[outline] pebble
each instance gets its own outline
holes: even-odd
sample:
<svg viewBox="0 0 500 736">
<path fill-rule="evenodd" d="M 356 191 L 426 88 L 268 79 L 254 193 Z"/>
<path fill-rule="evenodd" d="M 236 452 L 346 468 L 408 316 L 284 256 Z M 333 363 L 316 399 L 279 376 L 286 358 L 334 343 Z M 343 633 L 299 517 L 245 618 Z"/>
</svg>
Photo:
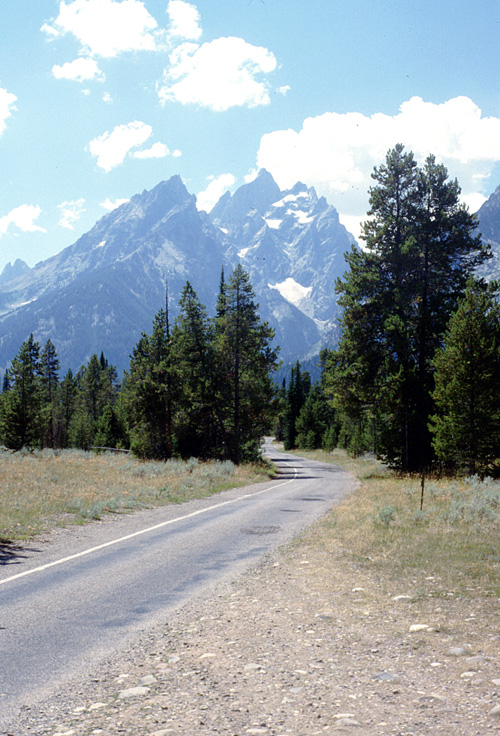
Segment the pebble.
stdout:
<svg viewBox="0 0 500 736">
<path fill-rule="evenodd" d="M 410 626 L 409 631 L 411 633 L 417 633 L 423 631 L 429 631 L 430 629 L 429 625 L 423 624 L 414 624 Z"/>
<path fill-rule="evenodd" d="M 120 699 L 124 699 L 129 697 L 133 697 L 147 695 L 150 691 L 149 687 L 138 686 L 136 687 L 130 688 L 120 691 L 118 697 Z"/>
<path fill-rule="evenodd" d="M 340 718 L 334 726 L 334 728 L 349 727 L 360 727 L 362 724 L 354 719 L 350 718 Z"/>
<path fill-rule="evenodd" d="M 153 675 L 148 675 L 141 678 L 141 679 L 139 683 L 140 686 L 146 686 L 151 685 L 157 682 L 157 678 Z"/>
<path fill-rule="evenodd" d="M 395 682 L 399 680 L 398 676 L 391 673 L 385 672 L 382 672 L 378 673 L 372 677 L 373 680 L 389 682 Z"/>
<path fill-rule="evenodd" d="M 490 717 L 491 716 L 500 717 L 500 705 L 496 705 L 498 706 L 494 706 L 489 712 Z"/>
<path fill-rule="evenodd" d="M 449 656 L 453 656 L 457 657 L 462 656 L 468 654 L 468 650 L 464 647 L 454 647 L 450 649 L 445 653 Z"/>
<path fill-rule="evenodd" d="M 96 702 L 89 706 L 89 711 L 94 711 L 106 706 L 107 704 L 103 702 Z"/>
</svg>

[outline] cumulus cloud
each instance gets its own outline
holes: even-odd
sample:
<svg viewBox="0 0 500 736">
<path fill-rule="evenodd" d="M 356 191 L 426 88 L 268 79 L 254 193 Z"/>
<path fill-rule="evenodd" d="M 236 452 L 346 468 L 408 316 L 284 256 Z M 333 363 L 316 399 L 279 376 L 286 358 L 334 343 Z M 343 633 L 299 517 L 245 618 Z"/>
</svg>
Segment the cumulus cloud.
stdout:
<svg viewBox="0 0 500 736">
<path fill-rule="evenodd" d="M 223 194 L 233 186 L 236 182 L 235 177 L 229 173 L 220 175 L 219 177 L 211 177 L 210 182 L 205 190 L 201 192 L 197 195 L 197 209 L 209 212 L 214 206 Z"/>
<path fill-rule="evenodd" d="M 57 206 L 60 212 L 60 216 L 59 225 L 64 228 L 72 230 L 74 229 L 74 225 L 85 211 L 85 199 L 81 198 L 77 200 L 66 201 Z"/>
<path fill-rule="evenodd" d="M 156 20 L 151 16 L 141 0 L 73 0 L 73 2 L 59 2 L 59 13 L 56 18 L 42 26 L 42 30 L 51 38 L 58 38 L 70 33 L 80 42 L 83 52 L 88 55 L 112 58 L 125 51 L 157 50 L 161 35 Z"/>
<path fill-rule="evenodd" d="M 67 62 L 62 65 L 54 65 L 52 69 L 53 76 L 57 79 L 66 79 L 81 82 L 94 79 L 98 81 L 104 81 L 105 77 L 95 60 L 91 58 L 80 57 L 71 62 Z"/>
<path fill-rule="evenodd" d="M 327 197 L 351 223 L 364 218 L 368 207 L 368 189 L 374 184 L 371 175 L 374 166 L 383 163 L 387 151 L 399 142 L 414 153 L 421 165 L 430 153 L 447 166 L 450 176 L 457 177 L 462 188 L 464 200 L 477 205 L 481 200 L 481 192 L 496 163 L 500 160 L 500 118 L 483 117 L 480 109 L 471 99 L 462 96 L 437 104 L 426 102 L 419 97 L 414 97 L 402 104 L 398 113 L 392 116 L 380 113 L 367 116 L 357 113 L 338 114 L 330 112 L 305 120 L 301 130 L 279 130 L 262 136 L 257 158 L 258 167 L 268 169 L 282 188 L 289 188 L 298 180 L 303 180 Z"/>
<path fill-rule="evenodd" d="M 240 38 L 232 37 L 223 37 L 201 45 L 187 42 L 181 44 L 169 55 L 170 67 L 165 69 L 162 83 L 158 87 L 158 94 L 161 102 L 175 101 L 185 104 L 194 104 L 204 106 L 216 111 L 225 111 L 232 107 L 243 106 L 253 107 L 270 104 L 269 84 L 263 76 L 276 70 L 277 64 L 274 54 L 265 48 L 252 45 Z"/>
<path fill-rule="evenodd" d="M 35 224 L 42 211 L 39 206 L 23 204 L 13 209 L 6 215 L 0 218 L 0 236 L 6 234 L 11 226 L 23 232 L 48 232 L 42 227 Z"/>
<path fill-rule="evenodd" d="M 149 139 L 152 134 L 152 127 L 140 121 L 134 121 L 127 124 L 116 126 L 111 132 L 107 131 L 90 142 L 88 148 L 92 156 L 97 158 L 97 165 L 106 172 L 110 171 L 114 168 L 122 163 L 129 152 L 134 148 L 141 146 Z"/>
<path fill-rule="evenodd" d="M 109 211 L 113 210 L 125 203 L 129 202 L 130 200 L 126 198 L 124 199 L 117 199 L 113 201 L 108 197 L 104 201 L 100 203 L 100 206 Z"/>
<path fill-rule="evenodd" d="M 0 88 L 0 135 L 3 133 L 6 127 L 6 120 L 11 116 L 12 112 L 16 109 L 15 104 L 17 98 L 14 94 L 10 93 L 4 88 Z"/>
<path fill-rule="evenodd" d="M 166 10 L 170 21 L 168 30 L 168 34 L 171 39 L 176 38 L 184 40 L 197 41 L 200 37 L 202 33 L 200 25 L 200 16 L 197 8 L 193 5 L 182 0 L 170 0 Z"/>
<path fill-rule="evenodd" d="M 157 142 L 148 149 L 141 150 L 131 153 L 131 157 L 139 159 L 163 158 L 169 155 L 170 151 L 166 145 L 160 142 Z"/>
</svg>

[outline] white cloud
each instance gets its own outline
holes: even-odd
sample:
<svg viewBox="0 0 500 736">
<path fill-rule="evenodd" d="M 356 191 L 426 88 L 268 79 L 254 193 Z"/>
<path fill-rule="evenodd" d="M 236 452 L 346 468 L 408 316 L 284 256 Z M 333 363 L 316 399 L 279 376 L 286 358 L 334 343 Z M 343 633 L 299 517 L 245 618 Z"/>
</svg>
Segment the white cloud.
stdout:
<svg viewBox="0 0 500 736">
<path fill-rule="evenodd" d="M 130 200 L 126 198 L 124 199 L 119 199 L 112 201 L 108 196 L 104 201 L 100 203 L 100 206 L 107 210 L 111 211 L 115 209 L 125 203 L 129 202 Z"/>
<path fill-rule="evenodd" d="M 179 45 L 170 55 L 170 67 L 164 70 L 163 85 L 158 86 L 158 94 L 161 102 L 176 101 L 185 104 L 195 104 L 207 107 L 215 111 L 224 111 L 232 107 L 241 106 L 253 107 L 270 104 L 269 83 L 261 77 L 277 69 L 276 59 L 272 52 L 263 47 L 253 46 L 240 38 L 232 37 L 223 37 L 201 45 L 187 42 Z"/>
<path fill-rule="evenodd" d="M 102 100 L 107 104 L 111 104 L 113 101 L 113 99 L 110 93 L 109 92 L 105 92 L 102 97 Z"/>
<path fill-rule="evenodd" d="M 98 81 L 104 81 L 105 76 L 99 68 L 98 64 L 94 59 L 81 57 L 71 62 L 67 62 L 62 65 L 53 65 L 52 72 L 56 79 L 66 79 L 81 82 L 94 79 Z"/>
<path fill-rule="evenodd" d="M 170 0 L 167 9 L 170 22 L 168 32 L 169 37 L 195 41 L 201 37 L 202 33 L 200 25 L 200 16 L 197 8 L 193 5 L 182 0 Z"/>
<path fill-rule="evenodd" d="M 232 187 L 236 183 L 236 179 L 232 174 L 226 173 L 212 179 L 205 190 L 197 195 L 197 209 L 209 212 L 214 206 L 223 194 Z"/>
<path fill-rule="evenodd" d="M 72 230 L 74 229 L 74 225 L 85 211 L 85 199 L 81 198 L 82 199 L 62 202 L 58 207 L 61 217 L 60 215 L 59 225 L 64 228 Z"/>
<path fill-rule="evenodd" d="M 42 227 L 35 224 L 42 211 L 39 206 L 23 204 L 13 209 L 6 215 L 0 218 L 0 236 L 6 233 L 11 225 L 23 232 L 48 232 Z"/>
<path fill-rule="evenodd" d="M 172 156 L 176 158 L 180 157 L 182 156 L 182 152 L 178 149 L 176 149 L 172 152 Z"/>
<path fill-rule="evenodd" d="M 59 15 L 49 23 L 43 24 L 42 29 L 50 38 L 58 38 L 72 33 L 79 41 L 84 52 L 90 55 L 111 58 L 125 51 L 157 50 L 161 35 L 156 20 L 151 16 L 141 0 L 73 0 L 73 2 L 59 2 Z"/>
<path fill-rule="evenodd" d="M 13 111 L 16 110 L 15 103 L 17 101 L 17 97 L 14 94 L 10 93 L 4 88 L 0 88 L 0 135 L 3 133 L 6 127 L 6 121 L 8 117 L 10 117 Z"/>
<path fill-rule="evenodd" d="M 500 118 L 483 117 L 480 108 L 468 97 L 457 97 L 440 104 L 425 102 L 419 97 L 414 97 L 402 104 L 398 113 L 393 116 L 378 113 L 368 116 L 357 113 L 338 114 L 330 112 L 305 120 L 301 130 L 280 130 L 263 135 L 257 157 L 258 168 L 268 168 L 281 188 L 289 188 L 299 180 L 315 186 L 344 216 L 354 218 L 351 223 L 364 219 L 368 208 L 368 190 L 373 184 L 371 177 L 373 167 L 384 162 L 386 153 L 397 143 L 403 143 L 407 150 L 412 150 L 421 165 L 430 153 L 435 154 L 438 161 L 446 164 L 450 177 L 457 177 L 463 192 L 463 199 L 474 204 L 478 202 L 496 163 L 500 161 Z"/>
<path fill-rule="evenodd" d="M 128 153 L 134 148 L 141 146 L 149 139 L 152 134 L 152 130 L 151 126 L 139 121 L 134 121 L 124 125 L 118 125 L 110 132 L 107 131 L 90 142 L 88 148 L 92 156 L 97 158 L 97 165 L 106 172 L 110 171 L 114 168 L 122 163 Z"/>
<path fill-rule="evenodd" d="M 170 152 L 167 146 L 163 143 L 157 142 L 148 149 L 142 150 L 137 151 L 130 154 L 133 158 L 141 159 L 158 158 L 163 158 L 169 155 Z"/>
</svg>

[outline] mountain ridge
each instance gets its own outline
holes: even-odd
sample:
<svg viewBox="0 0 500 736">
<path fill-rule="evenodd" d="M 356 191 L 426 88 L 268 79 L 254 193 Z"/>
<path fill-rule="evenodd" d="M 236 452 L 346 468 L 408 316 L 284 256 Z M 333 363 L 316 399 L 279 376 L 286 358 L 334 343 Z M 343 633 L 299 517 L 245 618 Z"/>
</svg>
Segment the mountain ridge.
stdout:
<svg viewBox="0 0 500 736">
<path fill-rule="evenodd" d="M 333 284 L 340 267 L 344 268 L 343 255 L 354 239 L 339 222 L 337 210 L 299 181 L 291 190 L 281 191 L 269 172 L 262 170 L 254 180 L 223 196 L 209 214 L 197 210 L 195 195 L 190 194 L 178 174 L 137 195 L 99 219 L 92 228 L 61 252 L 6 281 L 0 281 L 0 369 L 4 370 L 30 332 L 42 344 L 50 337 L 60 357 L 61 370 L 78 368 L 95 352 L 101 352 L 121 370 L 127 367 L 130 354 L 142 331 L 149 331 L 155 314 L 165 304 L 165 284 L 168 279 L 170 313 L 176 317 L 178 299 L 188 279 L 210 313 L 215 309 L 221 270 L 232 270 L 239 261 L 249 273 L 262 317 L 273 325 L 284 361 L 315 355 L 325 342 L 331 345 L 335 338 L 336 305 Z"/>
</svg>

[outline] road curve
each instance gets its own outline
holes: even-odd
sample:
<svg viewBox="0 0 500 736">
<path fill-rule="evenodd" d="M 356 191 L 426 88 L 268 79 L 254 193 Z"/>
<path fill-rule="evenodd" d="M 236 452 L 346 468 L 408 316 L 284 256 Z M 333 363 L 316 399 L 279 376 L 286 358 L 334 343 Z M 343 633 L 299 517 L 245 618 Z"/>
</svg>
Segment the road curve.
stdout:
<svg viewBox="0 0 500 736">
<path fill-rule="evenodd" d="M 102 659 L 126 647 L 136 634 L 146 630 L 195 597 L 208 594 L 215 585 L 235 577 L 253 565 L 267 553 L 290 539 L 323 515 L 354 487 L 355 480 L 341 468 L 308 460 L 281 452 L 266 443 L 265 452 L 280 470 L 277 480 L 225 492 L 211 498 L 139 513 L 112 521 L 89 525 L 74 533 L 62 533 L 50 542 L 19 550 L 0 564 L 0 733 L 8 733 L 8 727 L 16 718 L 22 706 L 32 706 L 55 692 L 59 686 L 85 674 Z"/>
</svg>

